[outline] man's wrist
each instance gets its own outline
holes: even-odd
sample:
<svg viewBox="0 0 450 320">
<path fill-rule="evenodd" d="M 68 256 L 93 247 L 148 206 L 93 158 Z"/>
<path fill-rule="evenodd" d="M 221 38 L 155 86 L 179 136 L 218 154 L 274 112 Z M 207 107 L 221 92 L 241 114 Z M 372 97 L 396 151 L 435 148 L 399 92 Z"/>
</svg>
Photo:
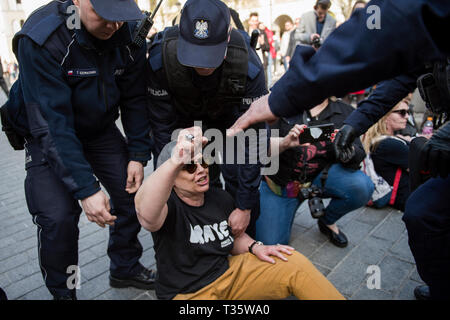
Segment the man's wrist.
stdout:
<svg viewBox="0 0 450 320">
<path fill-rule="evenodd" d="M 129 163 L 132 162 L 140 163 L 143 167 L 146 167 L 147 163 L 147 161 L 135 160 L 130 160 Z"/>
</svg>

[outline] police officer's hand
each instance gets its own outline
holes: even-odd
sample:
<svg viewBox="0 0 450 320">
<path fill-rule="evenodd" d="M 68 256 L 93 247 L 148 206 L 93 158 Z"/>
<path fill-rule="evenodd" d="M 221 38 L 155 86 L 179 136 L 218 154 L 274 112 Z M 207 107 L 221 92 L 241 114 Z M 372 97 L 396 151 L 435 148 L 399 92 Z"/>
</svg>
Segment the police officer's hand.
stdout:
<svg viewBox="0 0 450 320">
<path fill-rule="evenodd" d="M 423 148 L 419 157 L 420 164 L 420 168 L 425 171 L 429 171 L 432 177 L 439 177 L 445 178 L 448 176 L 450 168 L 450 151 L 441 149 L 434 145 L 428 141 Z"/>
<path fill-rule="evenodd" d="M 100 227 L 104 228 L 106 224 L 113 226 L 115 221 L 118 217 L 110 215 L 110 210 L 111 210 L 108 197 L 106 195 L 103 191 L 98 191 L 98 192 L 85 199 L 81 200 L 81 204 L 84 211 L 89 221 L 97 223 Z"/>
<path fill-rule="evenodd" d="M 228 221 L 228 223 L 232 230 L 232 232 L 235 238 L 239 237 L 246 229 L 250 222 L 250 217 L 251 211 L 250 209 L 242 210 L 243 209 L 236 208 L 230 215 Z"/>
<path fill-rule="evenodd" d="M 130 194 L 137 192 L 137 191 L 141 185 L 144 177 L 144 168 L 142 163 L 140 162 L 134 161 L 130 161 L 128 165 L 127 172 L 127 177 L 126 188 L 125 190 Z"/>
<path fill-rule="evenodd" d="M 339 162 L 343 163 L 347 163 L 353 158 L 355 154 L 355 150 L 353 144 L 353 143 L 357 137 L 356 131 L 352 126 L 345 124 L 336 134 L 333 146 L 335 151 L 336 158 Z"/>
<path fill-rule="evenodd" d="M 244 130 L 251 126 L 253 124 L 262 122 L 266 121 L 270 124 L 278 119 L 278 117 L 274 115 L 270 109 L 269 104 L 269 94 L 268 94 L 253 102 L 248 110 L 235 122 L 231 128 L 227 130 L 227 136 L 231 137 Z"/>
</svg>

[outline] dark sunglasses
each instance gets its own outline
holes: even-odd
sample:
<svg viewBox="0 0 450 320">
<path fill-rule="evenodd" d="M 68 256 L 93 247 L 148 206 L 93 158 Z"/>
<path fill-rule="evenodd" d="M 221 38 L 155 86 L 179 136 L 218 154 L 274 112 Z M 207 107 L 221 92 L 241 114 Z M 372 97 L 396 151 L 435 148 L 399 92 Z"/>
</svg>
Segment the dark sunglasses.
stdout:
<svg viewBox="0 0 450 320">
<path fill-rule="evenodd" d="M 396 113 L 397 113 L 403 117 L 406 115 L 407 115 L 411 114 L 409 112 L 409 110 L 403 109 L 402 110 L 398 110 L 392 111 Z"/>
<path fill-rule="evenodd" d="M 182 169 L 183 170 L 187 171 L 190 174 L 192 174 L 196 172 L 197 168 L 197 163 L 193 163 L 189 164 L 185 164 Z M 204 161 L 200 162 L 202 163 L 198 163 L 205 169 L 209 167 L 209 164 Z"/>
</svg>

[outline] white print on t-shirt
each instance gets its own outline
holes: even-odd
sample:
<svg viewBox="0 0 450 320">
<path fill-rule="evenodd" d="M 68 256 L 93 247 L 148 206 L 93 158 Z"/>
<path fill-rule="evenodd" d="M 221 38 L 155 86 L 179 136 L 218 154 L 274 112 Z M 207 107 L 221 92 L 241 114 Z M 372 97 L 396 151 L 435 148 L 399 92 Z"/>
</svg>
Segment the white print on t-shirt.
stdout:
<svg viewBox="0 0 450 320">
<path fill-rule="evenodd" d="M 218 224 L 216 223 L 212 225 L 204 225 L 203 227 L 199 225 L 194 226 L 190 225 L 191 231 L 190 242 L 194 244 L 198 243 L 203 244 L 216 241 L 216 235 L 219 240 L 225 240 L 221 242 L 222 247 L 229 245 L 233 241 L 231 237 L 229 237 L 228 224 L 226 219 Z"/>
</svg>

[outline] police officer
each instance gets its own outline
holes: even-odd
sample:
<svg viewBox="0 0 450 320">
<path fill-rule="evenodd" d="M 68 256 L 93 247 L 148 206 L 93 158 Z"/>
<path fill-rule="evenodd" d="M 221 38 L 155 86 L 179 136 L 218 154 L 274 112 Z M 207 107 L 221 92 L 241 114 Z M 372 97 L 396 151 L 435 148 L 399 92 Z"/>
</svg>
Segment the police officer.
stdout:
<svg viewBox="0 0 450 320">
<path fill-rule="evenodd" d="M 274 87 L 270 96 L 266 96 L 253 104 L 247 113 L 242 116 L 234 125 L 230 134 L 246 128 L 249 124 L 261 121 L 271 121 L 280 116 L 289 116 L 311 107 L 326 96 L 335 95 L 339 96 L 358 87 L 365 87 L 389 78 L 393 89 L 401 91 L 411 85 L 411 76 L 408 72 L 416 73 L 428 62 L 435 64 L 446 60 L 450 53 L 445 33 L 439 32 L 450 28 L 450 4 L 436 0 L 417 0 L 412 2 L 405 0 L 373 0 L 366 6 L 379 13 L 379 17 L 372 17 L 368 11 L 355 12 L 353 16 L 330 36 L 321 49 L 312 57 L 297 49 L 289 71 L 285 75 Z M 409 236 L 409 241 L 420 275 L 430 287 L 431 298 L 448 299 L 450 292 L 450 254 L 449 245 L 450 241 L 448 212 L 450 212 L 449 202 L 444 197 L 450 193 L 450 180 L 448 176 L 450 143 L 450 124 L 446 123 L 428 142 L 422 157 L 424 165 L 423 169 L 430 169 L 435 178 L 429 180 L 412 194 L 407 202 L 404 218 Z M 347 158 L 351 153 L 348 147 L 354 137 L 363 132 L 360 130 L 383 115 L 383 108 L 377 106 L 374 111 L 368 105 L 351 117 L 355 127 L 344 126 L 338 134 L 335 141 L 337 157 Z M 421 298 L 427 298 L 426 290 L 421 290 L 415 294 Z M 379 27 L 369 25 L 373 19 L 379 19 Z M 396 93 L 392 98 L 399 99 Z M 448 82 L 444 82 L 448 91 Z M 449 93 L 442 90 L 444 95 Z"/>
<path fill-rule="evenodd" d="M 421 300 L 450 298 L 450 278 L 447 273 L 450 268 L 450 248 L 449 217 L 450 207 L 445 197 L 450 193 L 450 185 L 448 175 L 450 168 L 450 122 L 443 125 L 428 142 L 426 138 L 415 138 L 411 143 L 409 158 L 410 180 L 410 186 L 411 194 L 407 202 L 403 219 L 407 227 L 410 247 L 416 262 L 418 272 L 427 285 L 415 287 L 414 293 L 417 299 Z M 337 137 L 335 146 L 336 152 L 341 158 L 345 158 L 353 153 L 347 145 L 361 134 L 365 133 L 367 129 L 388 111 L 401 97 L 414 90 L 418 83 L 420 92 L 428 107 L 434 114 L 446 118 L 450 113 L 450 88 L 448 82 L 438 79 L 448 79 L 450 75 L 450 65 L 445 61 L 440 61 L 433 64 L 432 73 L 426 73 L 417 77 L 417 73 L 427 72 L 429 68 L 422 68 L 413 73 L 403 75 L 380 83 L 368 99 L 360 103 L 358 107 L 346 120 Z M 422 80 L 426 77 L 432 77 L 432 82 Z M 426 182 L 429 176 L 434 177 Z M 422 174 L 428 170 L 429 174 Z"/>
<path fill-rule="evenodd" d="M 150 158 L 149 124 L 147 119 L 145 75 L 141 71 L 146 65 L 146 47 L 133 46 L 131 37 L 137 20 L 142 19 L 142 14 L 134 1 L 88 0 L 51 1 L 33 13 L 13 40 L 14 51 L 20 64 L 20 77 L 11 90 L 10 100 L 2 110 L 2 125 L 17 135 L 11 139 L 20 150 L 20 137 L 25 137 L 26 171 L 25 190 L 28 208 L 38 229 L 38 250 L 40 267 L 47 287 L 55 299 L 76 299 L 74 285 L 68 280 L 78 262 L 79 215 L 83 209 L 88 219 L 102 227 L 109 226 L 110 285 L 114 287 L 132 286 L 144 289 L 153 288 L 155 273 L 139 264 L 142 248 L 137 236 L 140 229 L 134 206 L 134 195 L 143 180 L 143 167 Z M 119 106 L 127 141 L 114 123 L 119 115 Z M 101 190 L 97 177 L 107 190 L 112 200 Z"/>
<path fill-rule="evenodd" d="M 225 131 L 249 106 L 251 102 L 267 93 L 263 68 L 254 51 L 249 45 L 250 39 L 244 32 L 233 29 L 230 25 L 230 9 L 220 0 L 188 0 L 183 8 L 179 26 L 168 28 L 157 35 L 149 52 L 149 111 L 155 139 L 155 159 L 169 141 L 174 130 L 193 126 L 195 120 L 202 121 L 203 131 L 213 128 L 220 130 L 225 138 Z M 257 218 L 259 201 L 260 165 L 247 162 L 244 164 L 226 163 L 220 167 L 228 190 L 235 198 L 237 209 L 231 214 L 229 222 L 236 236 L 246 230 L 251 218 L 250 227 Z M 247 160 L 249 154 L 248 147 L 245 151 Z M 222 157 L 226 160 L 226 149 Z M 265 128 L 260 125 L 254 128 Z M 251 227 L 246 232 L 253 231 Z"/>
<path fill-rule="evenodd" d="M 294 54 L 292 66 L 271 89 L 271 93 L 254 102 L 247 112 L 237 120 L 228 133 L 232 135 L 254 123 L 265 121 L 273 121 L 277 118 L 293 116 L 313 107 L 329 96 L 342 96 L 347 92 L 370 86 L 383 80 L 390 79 L 422 67 L 425 62 L 445 59 L 450 51 L 445 33 L 439 31 L 449 29 L 450 9 L 449 3 L 437 0 L 373 0 L 367 4 L 366 9 L 354 13 L 351 18 L 334 31 L 316 54 L 312 55 L 308 50 L 298 46 Z"/>
</svg>

